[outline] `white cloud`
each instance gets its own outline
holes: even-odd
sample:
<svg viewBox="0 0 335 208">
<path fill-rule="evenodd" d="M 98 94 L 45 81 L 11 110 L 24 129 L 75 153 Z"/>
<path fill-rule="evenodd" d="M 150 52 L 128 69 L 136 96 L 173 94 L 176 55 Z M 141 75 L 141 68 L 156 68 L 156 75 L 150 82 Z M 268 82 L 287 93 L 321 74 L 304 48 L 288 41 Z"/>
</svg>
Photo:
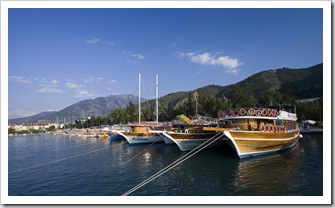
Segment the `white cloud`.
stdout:
<svg viewBox="0 0 335 208">
<path fill-rule="evenodd" d="M 94 95 L 95 94 L 91 93 L 85 89 L 86 87 L 85 85 L 73 83 L 74 82 L 68 82 L 64 84 L 66 85 L 65 86 L 70 89 L 74 91 L 76 93 L 75 96 L 76 97 L 94 97 Z"/>
<path fill-rule="evenodd" d="M 59 81 L 58 80 L 54 80 L 48 81 L 44 79 L 43 78 L 40 82 L 39 87 L 39 89 L 34 92 L 41 93 L 60 93 L 64 92 L 60 89 L 59 89 L 57 85 L 58 85 Z"/>
<path fill-rule="evenodd" d="M 98 42 L 100 40 L 97 38 L 92 38 L 88 40 L 86 40 L 87 45 L 88 44 L 94 44 Z"/>
<path fill-rule="evenodd" d="M 75 90 L 87 87 L 84 85 L 79 85 L 71 82 L 67 82 L 66 81 L 65 86 L 71 89 Z"/>
<path fill-rule="evenodd" d="M 113 41 L 112 43 L 109 39 L 108 41 L 107 39 L 106 44 L 110 46 L 114 46 L 115 45 Z"/>
<path fill-rule="evenodd" d="M 132 57 L 140 59 L 144 59 L 146 57 L 144 55 L 138 54 L 131 54 Z"/>
<path fill-rule="evenodd" d="M 110 83 L 116 83 L 116 80 L 112 80 L 110 81 L 108 82 Z"/>
<path fill-rule="evenodd" d="M 60 93 L 63 91 L 60 89 L 56 88 L 52 88 L 49 86 L 40 86 L 42 87 L 34 92 L 43 93 Z"/>
<path fill-rule="evenodd" d="M 237 74 L 239 70 L 235 69 L 239 66 L 243 64 L 236 58 L 231 58 L 228 56 L 223 56 L 213 55 L 209 53 L 205 53 L 199 54 L 192 52 L 187 53 L 181 52 L 177 52 L 178 57 L 181 58 L 188 58 L 190 61 L 204 65 L 221 66 L 227 69 L 226 72 L 232 74 Z"/>
<path fill-rule="evenodd" d="M 91 76 L 89 77 L 83 80 L 85 81 L 82 82 L 86 83 L 90 83 L 99 81 L 103 79 L 102 77 L 95 77 Z"/>
<path fill-rule="evenodd" d="M 142 60 L 146 57 L 145 56 L 141 54 L 137 54 L 130 51 L 125 51 L 122 53 L 129 54 L 131 57 Z"/>
<path fill-rule="evenodd" d="M 56 80 L 52 80 L 51 83 L 53 84 L 57 84 L 60 83 Z"/>
<path fill-rule="evenodd" d="M 176 42 L 174 42 L 170 44 L 170 47 L 174 47 L 176 44 Z"/>
<path fill-rule="evenodd" d="M 92 97 L 95 95 L 85 90 L 80 90 L 78 91 L 77 92 L 75 96 L 78 97 Z"/>
<path fill-rule="evenodd" d="M 23 76 L 9 76 L 9 81 L 20 82 L 18 83 L 26 84 L 30 84 L 32 83 L 32 79 L 28 78 L 24 78 Z"/>
</svg>

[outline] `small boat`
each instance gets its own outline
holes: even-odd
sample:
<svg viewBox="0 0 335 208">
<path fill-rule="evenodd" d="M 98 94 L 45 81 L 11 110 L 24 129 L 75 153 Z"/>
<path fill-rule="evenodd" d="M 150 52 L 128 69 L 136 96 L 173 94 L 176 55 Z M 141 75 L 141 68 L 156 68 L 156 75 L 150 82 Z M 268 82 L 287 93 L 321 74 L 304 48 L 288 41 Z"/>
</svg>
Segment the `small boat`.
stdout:
<svg viewBox="0 0 335 208">
<path fill-rule="evenodd" d="M 302 137 L 297 121 L 297 116 L 295 106 L 273 106 L 271 107 L 254 109 L 254 108 L 245 109 L 244 107 L 237 110 L 228 110 L 219 112 L 219 119 L 218 121 L 219 127 L 207 127 L 203 130 L 222 132 L 225 136 L 224 139 L 236 152 L 239 158 L 243 158 L 277 151 L 285 149 L 291 148 L 297 144 L 299 139 Z M 289 108 L 294 109 L 294 114 L 284 109 Z"/>
</svg>

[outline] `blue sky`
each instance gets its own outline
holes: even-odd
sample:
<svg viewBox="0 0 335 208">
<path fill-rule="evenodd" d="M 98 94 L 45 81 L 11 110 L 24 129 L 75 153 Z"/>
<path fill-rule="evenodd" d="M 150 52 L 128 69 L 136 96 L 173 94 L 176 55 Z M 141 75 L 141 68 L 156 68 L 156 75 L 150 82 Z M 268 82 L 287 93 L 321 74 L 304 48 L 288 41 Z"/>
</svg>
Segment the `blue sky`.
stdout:
<svg viewBox="0 0 335 208">
<path fill-rule="evenodd" d="M 236 83 L 260 71 L 285 67 L 294 68 L 302 68 L 312 66 L 323 62 L 323 28 L 322 9 L 268 9 L 253 9 L 249 8 L 233 9 L 111 9 L 8 9 L 8 117 L 13 118 L 27 116 L 50 110 L 59 110 L 82 100 L 115 94 L 138 94 L 138 73 L 142 73 L 142 95 L 147 98 L 155 98 L 155 74 L 158 73 L 160 85 L 159 92 L 160 96 L 179 91 L 188 91 L 211 84 L 223 86 Z"/>
</svg>

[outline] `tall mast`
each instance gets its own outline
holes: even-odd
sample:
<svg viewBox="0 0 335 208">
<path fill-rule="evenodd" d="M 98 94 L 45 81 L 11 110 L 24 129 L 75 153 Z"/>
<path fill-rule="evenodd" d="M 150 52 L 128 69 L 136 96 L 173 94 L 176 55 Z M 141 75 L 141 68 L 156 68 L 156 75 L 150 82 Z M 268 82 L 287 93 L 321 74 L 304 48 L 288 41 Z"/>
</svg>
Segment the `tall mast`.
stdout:
<svg viewBox="0 0 335 208">
<path fill-rule="evenodd" d="M 197 97 L 198 95 L 196 90 L 195 94 L 196 108 L 196 117 L 198 114 L 198 106 L 196 105 L 198 105 L 197 101 Z"/>
<path fill-rule="evenodd" d="M 156 72 L 156 122 L 158 125 L 158 113 L 159 115 L 158 108 L 158 75 Z"/>
<path fill-rule="evenodd" d="M 139 123 L 141 123 L 141 93 L 140 89 L 141 85 L 140 82 L 141 78 L 141 74 L 139 72 Z"/>
</svg>

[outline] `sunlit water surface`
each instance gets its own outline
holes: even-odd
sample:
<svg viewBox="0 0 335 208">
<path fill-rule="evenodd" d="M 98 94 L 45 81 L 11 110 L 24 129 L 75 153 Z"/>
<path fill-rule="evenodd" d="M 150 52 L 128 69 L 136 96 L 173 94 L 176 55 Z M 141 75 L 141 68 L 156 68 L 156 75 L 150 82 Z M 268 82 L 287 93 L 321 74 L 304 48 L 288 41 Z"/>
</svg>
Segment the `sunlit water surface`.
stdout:
<svg viewBox="0 0 335 208">
<path fill-rule="evenodd" d="M 82 138 L 75 136 L 40 134 L 42 135 L 14 136 L 8 138 L 8 196 L 119 196 L 131 189 L 187 153 L 181 152 L 177 146 L 158 143 L 151 145 L 130 145 L 124 140 L 115 140 L 91 138 Z M 265 156 L 244 159 L 240 160 L 232 149 L 228 147 L 222 147 L 204 150 L 147 184 L 134 191 L 129 195 L 144 196 L 323 196 L 323 139 L 322 135 L 305 135 L 294 148 Z"/>
</svg>

